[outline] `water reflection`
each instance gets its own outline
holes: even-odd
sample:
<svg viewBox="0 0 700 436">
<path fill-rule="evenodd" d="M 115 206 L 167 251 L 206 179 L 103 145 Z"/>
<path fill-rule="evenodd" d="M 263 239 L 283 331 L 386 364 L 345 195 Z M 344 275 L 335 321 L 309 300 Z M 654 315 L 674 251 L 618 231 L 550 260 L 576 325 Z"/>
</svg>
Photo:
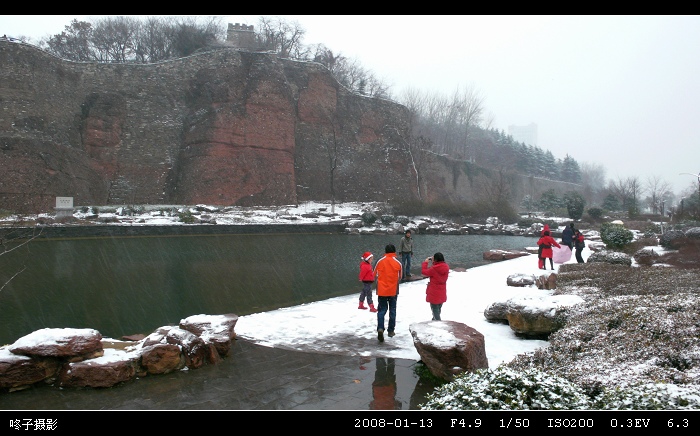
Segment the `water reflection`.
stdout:
<svg viewBox="0 0 700 436">
<path fill-rule="evenodd" d="M 402 410 L 402 403 L 396 399 L 397 389 L 395 370 L 395 359 L 381 357 L 376 359 L 376 363 L 375 378 L 372 384 L 372 400 L 369 405 L 370 410 Z"/>
</svg>

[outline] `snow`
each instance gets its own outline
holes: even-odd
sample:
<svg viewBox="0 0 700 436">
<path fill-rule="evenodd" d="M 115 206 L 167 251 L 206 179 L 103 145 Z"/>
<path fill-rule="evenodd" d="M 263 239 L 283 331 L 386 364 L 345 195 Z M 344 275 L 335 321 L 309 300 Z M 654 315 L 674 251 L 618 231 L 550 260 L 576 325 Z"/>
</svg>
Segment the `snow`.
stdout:
<svg viewBox="0 0 700 436">
<path fill-rule="evenodd" d="M 358 293 L 291 307 L 239 317 L 235 330 L 238 336 L 265 346 L 341 354 L 421 360 L 409 331 L 411 324 L 431 320 L 430 306 L 425 300 L 425 290 L 428 279 L 401 283 L 397 306 L 396 337 L 385 336 L 385 343 L 379 343 L 377 339 L 377 313 L 357 309 L 361 285 L 358 281 Z M 456 321 L 468 325 L 484 335 L 487 358 L 491 368 L 510 360 L 518 354 L 529 352 L 548 345 L 548 341 L 518 338 L 508 325 L 488 322 L 484 316 L 484 310 L 492 304 L 514 298 L 523 303 L 526 310 L 538 310 L 555 306 L 576 304 L 583 301 L 580 297 L 561 295 L 550 298 L 554 292 L 533 287 L 514 287 L 506 285 L 507 276 L 514 274 L 541 276 L 545 272 L 538 269 L 536 255 L 530 255 L 461 271 L 451 270 L 447 283 L 447 300 L 442 309 L 442 320 Z M 369 347 L 359 345 L 371 340 L 377 345 Z M 585 260 L 591 252 L 584 248 L 582 255 Z M 436 332 L 436 342 L 444 333 Z M 373 297 L 376 306 L 378 301 L 375 292 Z M 385 318 L 385 329 L 388 322 L 388 312 Z M 560 265 L 555 264 L 555 273 Z M 566 263 L 577 262 L 573 259 Z"/>
</svg>

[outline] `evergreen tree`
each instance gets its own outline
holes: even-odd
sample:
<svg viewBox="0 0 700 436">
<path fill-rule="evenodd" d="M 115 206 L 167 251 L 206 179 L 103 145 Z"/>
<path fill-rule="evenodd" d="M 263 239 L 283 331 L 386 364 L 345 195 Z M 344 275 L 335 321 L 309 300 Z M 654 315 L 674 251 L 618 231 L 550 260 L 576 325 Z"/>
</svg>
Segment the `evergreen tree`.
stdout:
<svg viewBox="0 0 700 436">
<path fill-rule="evenodd" d="M 581 171 L 578 162 L 571 157 L 567 154 L 562 162 L 561 169 L 561 180 L 568 182 L 575 183 L 581 183 L 582 178 L 581 175 Z"/>
<path fill-rule="evenodd" d="M 621 210 L 620 205 L 620 203 L 618 199 L 613 193 L 609 194 L 605 197 L 601 206 L 604 210 L 611 211 L 619 211 Z"/>
<path fill-rule="evenodd" d="M 575 191 L 569 191 L 564 195 L 563 200 L 566 205 L 569 218 L 576 220 L 580 219 L 583 214 L 585 205 L 585 201 L 582 195 Z"/>
<path fill-rule="evenodd" d="M 561 202 L 556 193 L 554 189 L 550 189 L 544 192 L 543 192 L 540 199 L 539 204 L 542 210 L 547 211 L 553 211 L 560 206 Z"/>
</svg>

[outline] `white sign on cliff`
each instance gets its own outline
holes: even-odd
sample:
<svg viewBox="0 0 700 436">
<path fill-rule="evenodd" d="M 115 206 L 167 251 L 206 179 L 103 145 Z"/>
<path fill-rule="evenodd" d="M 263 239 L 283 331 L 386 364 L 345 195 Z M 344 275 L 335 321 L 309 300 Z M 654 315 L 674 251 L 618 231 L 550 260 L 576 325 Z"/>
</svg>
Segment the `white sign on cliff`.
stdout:
<svg viewBox="0 0 700 436">
<path fill-rule="evenodd" d="M 73 197 L 56 197 L 56 209 L 60 209 L 73 208 Z"/>
</svg>

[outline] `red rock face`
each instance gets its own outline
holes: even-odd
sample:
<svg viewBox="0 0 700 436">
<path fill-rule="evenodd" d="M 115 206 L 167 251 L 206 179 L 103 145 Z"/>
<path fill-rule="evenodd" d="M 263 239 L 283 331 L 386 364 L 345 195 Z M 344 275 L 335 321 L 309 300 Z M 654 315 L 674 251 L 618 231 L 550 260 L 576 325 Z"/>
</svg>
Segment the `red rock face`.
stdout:
<svg viewBox="0 0 700 436">
<path fill-rule="evenodd" d="M 295 111 L 284 82 L 274 75 L 255 78 L 248 83 L 253 88 L 242 102 L 240 92 L 221 92 L 225 99 L 217 98 L 215 102 L 202 98 L 195 98 L 196 104 L 191 110 L 207 113 L 185 137 L 185 147 L 180 151 L 177 189 L 179 202 L 186 204 L 233 204 L 250 205 L 263 203 L 272 204 L 288 204 L 296 202 L 296 194 L 294 160 L 295 144 L 294 131 L 296 120 Z M 241 85 L 234 78 L 226 77 L 227 84 L 217 88 L 229 90 Z M 209 75 L 206 80 L 213 81 Z"/>
<path fill-rule="evenodd" d="M 88 97 L 84 107 L 85 118 L 83 122 L 82 132 L 83 144 L 90 158 L 101 168 L 101 172 L 109 179 L 113 179 L 117 171 L 119 155 L 118 154 L 123 132 L 122 128 L 126 117 L 126 105 L 124 99 L 117 95 L 94 93 Z"/>
</svg>

